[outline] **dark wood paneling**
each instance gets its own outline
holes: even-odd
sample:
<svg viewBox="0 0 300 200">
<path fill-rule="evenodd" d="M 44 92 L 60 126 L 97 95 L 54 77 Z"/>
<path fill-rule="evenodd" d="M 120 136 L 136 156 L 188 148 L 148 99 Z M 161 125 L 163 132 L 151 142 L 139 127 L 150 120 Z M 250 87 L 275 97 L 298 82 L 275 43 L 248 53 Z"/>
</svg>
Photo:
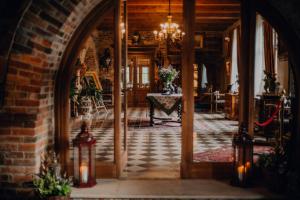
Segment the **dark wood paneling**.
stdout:
<svg viewBox="0 0 300 200">
<path fill-rule="evenodd" d="M 235 22 L 240 18 L 240 4 L 238 0 L 198 0 L 195 7 L 196 15 L 196 26 L 195 30 L 202 31 L 210 31 L 214 30 L 219 31 L 223 31 Z M 165 20 L 168 13 L 168 0 L 148 0 L 142 1 L 136 0 L 128 1 L 128 14 L 129 31 L 140 30 L 151 30 L 158 29 L 160 24 Z M 171 11 L 174 21 L 178 23 L 182 28 L 183 4 L 183 0 L 171 0 Z M 113 19 L 113 14 L 107 16 L 104 23 L 100 25 L 101 29 L 112 29 Z"/>
</svg>

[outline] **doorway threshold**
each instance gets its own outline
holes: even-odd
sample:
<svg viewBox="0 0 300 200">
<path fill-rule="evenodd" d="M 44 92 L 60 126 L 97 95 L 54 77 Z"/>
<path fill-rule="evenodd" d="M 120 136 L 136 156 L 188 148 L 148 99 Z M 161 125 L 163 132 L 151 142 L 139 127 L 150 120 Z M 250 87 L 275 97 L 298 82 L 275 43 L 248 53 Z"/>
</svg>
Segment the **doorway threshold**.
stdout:
<svg viewBox="0 0 300 200">
<path fill-rule="evenodd" d="M 97 181 L 97 185 L 91 188 L 80 189 L 78 188 L 73 188 L 72 191 L 71 198 L 76 200 L 91 199 L 283 199 L 283 197 L 270 193 L 264 188 L 250 188 L 246 189 L 232 186 L 227 182 L 208 179 L 194 179 L 184 180 L 180 179 L 166 180 L 133 180 L 111 179 L 102 179 Z"/>
</svg>

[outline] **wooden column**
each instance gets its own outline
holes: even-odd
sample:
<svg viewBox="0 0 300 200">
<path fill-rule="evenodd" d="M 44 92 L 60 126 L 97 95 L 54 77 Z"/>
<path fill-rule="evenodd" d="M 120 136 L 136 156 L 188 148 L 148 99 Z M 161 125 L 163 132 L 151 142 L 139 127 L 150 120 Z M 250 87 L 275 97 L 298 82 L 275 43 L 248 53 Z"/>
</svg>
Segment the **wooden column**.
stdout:
<svg viewBox="0 0 300 200">
<path fill-rule="evenodd" d="M 182 78 L 183 100 L 182 127 L 182 144 L 181 167 L 181 178 L 189 178 L 189 170 L 191 165 L 193 161 L 193 141 L 194 107 L 193 85 L 194 83 L 194 65 L 193 67 L 195 57 L 194 50 L 194 42 L 195 12 L 195 0 L 183 0 L 183 15 L 184 23 L 183 29 L 186 34 L 183 39 L 182 60 Z"/>
<path fill-rule="evenodd" d="M 255 41 L 256 19 L 256 15 L 254 1 L 245 0 L 241 0 L 241 63 L 242 63 L 239 80 L 240 81 L 239 102 L 240 100 L 239 113 L 239 122 L 247 124 L 249 134 L 253 135 L 254 121 L 254 69 L 255 47 Z"/>
<path fill-rule="evenodd" d="M 127 115 L 127 110 L 128 106 L 127 97 L 127 75 L 128 57 L 128 19 L 127 4 L 127 0 L 124 0 L 123 6 L 124 6 L 124 14 L 125 31 L 126 29 L 124 36 L 124 47 L 123 54 L 124 58 L 123 62 L 124 70 L 124 84 L 126 84 L 122 87 L 124 87 L 124 137 L 125 137 L 123 142 L 125 143 L 125 150 L 127 151 L 127 129 L 128 120 Z"/>
<path fill-rule="evenodd" d="M 114 0 L 114 33 L 115 31 L 114 38 L 114 59 L 115 57 L 114 64 L 114 93 L 113 91 L 114 97 L 114 151 L 116 167 L 116 173 L 117 177 L 119 177 L 121 173 L 122 168 L 121 165 L 121 134 L 121 98 L 121 73 L 122 51 L 121 30 L 121 26 L 120 28 L 121 20 L 121 0 Z"/>
</svg>

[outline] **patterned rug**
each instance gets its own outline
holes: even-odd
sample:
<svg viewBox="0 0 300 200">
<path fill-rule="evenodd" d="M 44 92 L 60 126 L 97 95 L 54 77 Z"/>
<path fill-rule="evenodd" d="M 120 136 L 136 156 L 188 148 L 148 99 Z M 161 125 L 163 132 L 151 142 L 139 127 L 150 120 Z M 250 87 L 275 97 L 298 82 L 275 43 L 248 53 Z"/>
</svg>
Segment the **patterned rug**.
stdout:
<svg viewBox="0 0 300 200">
<path fill-rule="evenodd" d="M 233 150 L 231 146 L 227 146 L 227 147 L 220 148 L 199 153 L 195 153 L 194 156 L 194 160 L 197 162 L 232 162 L 233 160 L 232 161 Z M 268 146 L 255 146 L 254 149 L 254 153 L 255 155 L 272 152 L 272 148 Z M 256 157 L 257 156 L 253 157 L 256 158 Z M 256 159 L 253 160 L 256 161 Z"/>
</svg>

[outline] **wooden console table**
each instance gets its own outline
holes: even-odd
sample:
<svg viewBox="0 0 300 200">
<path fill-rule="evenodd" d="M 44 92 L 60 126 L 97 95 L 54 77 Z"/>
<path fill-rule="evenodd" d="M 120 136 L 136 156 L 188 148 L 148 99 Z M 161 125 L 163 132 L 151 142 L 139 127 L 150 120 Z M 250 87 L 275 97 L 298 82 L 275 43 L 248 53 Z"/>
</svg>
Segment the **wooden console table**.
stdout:
<svg viewBox="0 0 300 200">
<path fill-rule="evenodd" d="M 152 126 L 154 125 L 154 121 L 155 115 L 154 117 L 155 108 L 158 109 L 162 110 L 164 112 L 168 115 L 169 115 L 175 111 L 176 110 L 177 110 L 178 118 L 178 122 L 182 123 L 181 122 L 182 108 L 182 94 L 178 94 L 164 95 L 160 93 L 148 93 L 146 97 L 147 101 L 148 100 L 150 107 L 150 125 Z"/>
</svg>

